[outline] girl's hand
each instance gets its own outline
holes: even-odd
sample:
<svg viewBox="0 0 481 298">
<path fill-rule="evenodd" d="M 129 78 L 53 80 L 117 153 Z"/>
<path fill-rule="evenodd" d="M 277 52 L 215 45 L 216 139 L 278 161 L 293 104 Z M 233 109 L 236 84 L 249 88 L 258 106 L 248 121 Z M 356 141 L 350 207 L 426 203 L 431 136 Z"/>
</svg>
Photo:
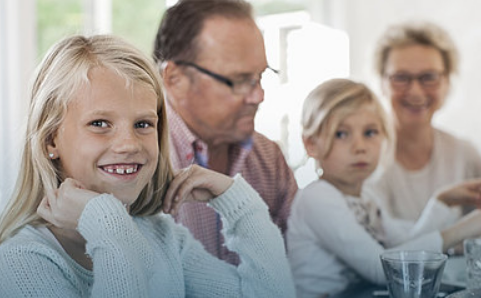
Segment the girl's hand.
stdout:
<svg viewBox="0 0 481 298">
<path fill-rule="evenodd" d="M 56 191 L 55 194 L 48 195 L 43 198 L 37 210 L 38 215 L 58 228 L 67 229 L 76 229 L 78 224 L 79 219 L 88 201 L 98 195 L 98 193 L 85 189 L 79 181 L 69 178 L 67 178 Z"/>
<path fill-rule="evenodd" d="M 443 251 L 448 251 L 446 250 L 460 243 L 465 239 L 470 238 L 476 238 L 481 236 L 481 210 L 478 209 L 471 212 L 463 217 L 452 226 L 440 232 L 443 239 Z"/>
<path fill-rule="evenodd" d="M 213 198 L 218 196 L 225 192 L 233 183 L 233 179 L 225 175 L 201 167 L 197 165 L 193 165 L 181 170 L 176 173 L 174 178 L 170 185 L 163 202 L 163 209 L 164 213 L 170 213 L 176 215 L 183 202 L 207 202 Z"/>
<path fill-rule="evenodd" d="M 477 208 L 481 208 L 481 179 L 474 179 L 476 180 L 471 180 L 458 184 L 455 186 L 443 191 L 437 196 L 439 200 L 449 206 L 460 205 L 467 205 L 476 206 Z"/>
</svg>

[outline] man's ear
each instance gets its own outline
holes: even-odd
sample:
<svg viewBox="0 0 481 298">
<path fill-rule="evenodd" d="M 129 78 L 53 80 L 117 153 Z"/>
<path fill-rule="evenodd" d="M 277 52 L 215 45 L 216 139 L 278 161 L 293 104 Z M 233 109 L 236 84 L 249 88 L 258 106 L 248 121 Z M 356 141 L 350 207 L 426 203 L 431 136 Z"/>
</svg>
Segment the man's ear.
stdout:
<svg viewBox="0 0 481 298">
<path fill-rule="evenodd" d="M 307 152 L 308 156 L 313 158 L 317 160 L 318 158 L 318 154 L 319 150 L 317 142 L 317 138 L 312 136 L 308 137 L 303 136 L 302 138 L 306 152 Z"/>
<path fill-rule="evenodd" d="M 181 67 L 172 61 L 166 61 L 162 69 L 161 75 L 163 79 L 163 84 L 166 91 L 170 95 L 175 98 L 182 98 L 184 93 L 188 91 L 190 83 L 190 79 L 186 75 Z"/>
</svg>

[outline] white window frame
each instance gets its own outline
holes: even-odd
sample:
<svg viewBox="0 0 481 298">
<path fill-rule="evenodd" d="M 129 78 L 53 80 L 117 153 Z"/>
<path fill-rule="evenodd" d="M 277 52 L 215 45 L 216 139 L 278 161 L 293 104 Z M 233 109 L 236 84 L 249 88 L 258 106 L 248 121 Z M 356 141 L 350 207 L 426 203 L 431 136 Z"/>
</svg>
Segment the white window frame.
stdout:
<svg viewBox="0 0 481 298">
<path fill-rule="evenodd" d="M 0 127 L 0 172 L 0 210 L 10 194 L 16 180 L 22 147 L 21 146 L 26 126 L 27 102 L 27 86 L 35 66 L 36 48 L 36 24 L 35 1 L 30 0 L 2 0 L 0 4 Z"/>
</svg>

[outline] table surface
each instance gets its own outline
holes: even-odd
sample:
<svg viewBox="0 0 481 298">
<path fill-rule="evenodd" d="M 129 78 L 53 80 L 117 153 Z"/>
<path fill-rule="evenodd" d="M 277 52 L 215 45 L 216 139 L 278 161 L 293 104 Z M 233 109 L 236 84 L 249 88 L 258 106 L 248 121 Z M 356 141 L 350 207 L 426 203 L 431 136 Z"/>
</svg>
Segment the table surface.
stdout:
<svg viewBox="0 0 481 298">
<path fill-rule="evenodd" d="M 438 297 L 446 297 L 447 295 L 464 289 L 466 284 L 465 261 L 464 257 L 460 256 L 453 256 L 448 259 L 444 271 L 443 278 Z M 367 283 L 360 283 L 349 288 L 343 292 L 333 297 L 334 298 L 386 298 L 389 296 L 386 286 L 380 286 Z"/>
</svg>

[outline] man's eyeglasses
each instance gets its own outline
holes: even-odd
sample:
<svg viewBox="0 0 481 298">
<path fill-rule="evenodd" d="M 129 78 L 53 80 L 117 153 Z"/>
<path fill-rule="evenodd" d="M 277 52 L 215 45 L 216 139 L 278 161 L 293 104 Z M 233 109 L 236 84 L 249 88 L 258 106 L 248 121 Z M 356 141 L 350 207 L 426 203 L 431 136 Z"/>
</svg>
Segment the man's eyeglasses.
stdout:
<svg viewBox="0 0 481 298">
<path fill-rule="evenodd" d="M 235 81 L 228 78 L 224 76 L 211 71 L 200 66 L 192 62 L 178 60 L 173 62 L 179 65 L 183 65 L 195 68 L 198 71 L 209 76 L 218 81 L 226 85 L 231 88 L 234 94 L 242 95 L 246 95 L 251 93 L 255 88 L 261 82 L 262 74 L 257 78 L 249 78 Z M 268 66 L 267 68 L 277 74 L 278 71 Z"/>
<path fill-rule="evenodd" d="M 445 74 L 444 72 L 436 71 L 426 71 L 416 75 L 408 73 L 401 72 L 390 75 L 385 75 L 389 80 L 392 87 L 397 90 L 405 90 L 410 87 L 413 80 L 417 80 L 423 88 L 428 89 L 432 89 L 438 87 L 442 79 Z"/>
</svg>

